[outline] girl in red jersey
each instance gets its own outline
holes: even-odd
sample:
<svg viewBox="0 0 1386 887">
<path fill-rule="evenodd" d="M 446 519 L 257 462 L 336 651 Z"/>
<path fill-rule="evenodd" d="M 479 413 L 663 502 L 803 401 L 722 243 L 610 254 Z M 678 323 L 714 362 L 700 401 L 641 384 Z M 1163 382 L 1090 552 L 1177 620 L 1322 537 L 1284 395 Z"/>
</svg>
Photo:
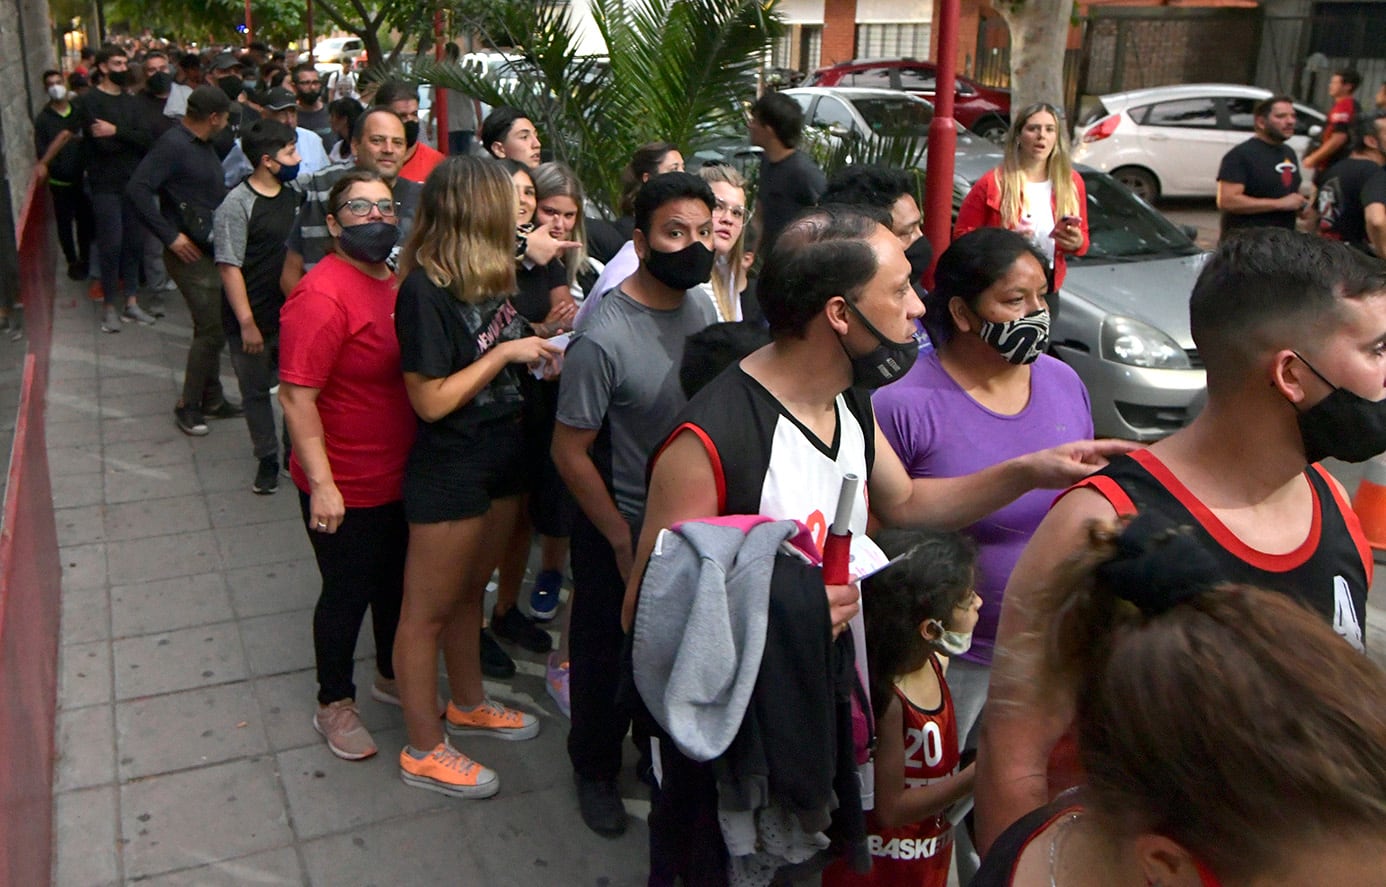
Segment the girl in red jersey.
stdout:
<svg viewBox="0 0 1386 887">
<path fill-rule="evenodd" d="M 873 861 L 870 874 L 855 874 L 845 860 L 837 860 L 824 872 L 823 886 L 874 885 L 881 887 L 945 887 L 953 854 L 953 836 L 946 810 L 972 791 L 974 766 L 959 769 L 959 747 L 954 711 L 945 679 L 947 657 L 967 651 L 982 599 L 974 591 L 975 547 L 961 535 L 890 529 L 875 539 L 893 564 L 865 580 L 862 592 L 873 710 L 876 714 L 878 743 L 875 755 L 875 807 L 868 815 L 868 847 Z"/>
</svg>

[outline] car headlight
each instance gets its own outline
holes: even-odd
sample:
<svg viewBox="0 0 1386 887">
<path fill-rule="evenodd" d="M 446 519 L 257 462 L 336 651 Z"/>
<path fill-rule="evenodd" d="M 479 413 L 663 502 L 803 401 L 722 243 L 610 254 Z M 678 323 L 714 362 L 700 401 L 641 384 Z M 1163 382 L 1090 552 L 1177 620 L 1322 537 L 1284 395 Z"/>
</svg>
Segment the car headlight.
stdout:
<svg viewBox="0 0 1386 887">
<path fill-rule="evenodd" d="M 1187 355 L 1177 342 L 1153 326 L 1131 318 L 1111 315 L 1102 322 L 1100 340 L 1100 352 L 1103 359 L 1130 366 L 1161 369 L 1190 369 L 1191 365 Z"/>
</svg>

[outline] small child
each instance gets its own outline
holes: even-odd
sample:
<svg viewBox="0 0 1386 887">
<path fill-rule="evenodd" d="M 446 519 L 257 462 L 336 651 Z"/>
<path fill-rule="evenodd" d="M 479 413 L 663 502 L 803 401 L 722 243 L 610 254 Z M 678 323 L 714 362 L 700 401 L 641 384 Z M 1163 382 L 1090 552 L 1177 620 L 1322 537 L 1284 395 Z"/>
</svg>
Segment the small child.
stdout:
<svg viewBox="0 0 1386 887">
<path fill-rule="evenodd" d="M 962 535 L 889 529 L 874 540 L 895 563 L 864 581 L 862 594 L 873 707 L 878 735 L 875 757 L 875 808 L 868 813 L 868 848 L 872 857 L 872 871 L 864 876 L 854 873 L 844 859 L 835 860 L 823 873 L 823 887 L 856 885 L 946 887 L 953 854 L 953 838 L 947 810 L 973 791 L 974 764 L 959 771 L 959 747 L 953 706 L 945 679 L 947 658 L 967 651 L 982 599 L 974 591 L 975 547 Z"/>
</svg>

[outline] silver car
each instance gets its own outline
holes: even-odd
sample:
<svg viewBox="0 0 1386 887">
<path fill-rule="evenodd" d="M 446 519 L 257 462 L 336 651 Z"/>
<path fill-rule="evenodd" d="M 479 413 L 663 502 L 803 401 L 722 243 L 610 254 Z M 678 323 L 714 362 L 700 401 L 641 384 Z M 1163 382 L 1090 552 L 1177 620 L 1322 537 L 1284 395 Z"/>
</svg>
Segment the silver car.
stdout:
<svg viewBox="0 0 1386 887">
<path fill-rule="evenodd" d="M 1091 243 L 1087 256 L 1068 258 L 1067 271 L 1052 329 L 1051 352 L 1073 368 L 1088 389 L 1096 435 L 1143 441 L 1159 439 L 1186 425 L 1203 408 L 1207 378 L 1191 336 L 1188 307 L 1191 291 L 1207 255 L 1190 236 L 1106 174 L 1079 167 L 1087 190 L 1087 211 Z M 989 162 L 958 159 L 955 174 L 955 211 L 973 181 L 1001 162 L 998 153 Z"/>
</svg>

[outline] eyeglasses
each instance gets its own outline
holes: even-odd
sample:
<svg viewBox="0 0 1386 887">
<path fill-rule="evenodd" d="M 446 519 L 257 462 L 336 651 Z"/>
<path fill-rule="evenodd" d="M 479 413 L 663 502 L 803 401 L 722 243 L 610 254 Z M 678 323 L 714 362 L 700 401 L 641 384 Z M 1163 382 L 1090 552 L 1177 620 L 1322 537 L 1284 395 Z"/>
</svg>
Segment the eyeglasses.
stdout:
<svg viewBox="0 0 1386 887">
<path fill-rule="evenodd" d="M 392 199 L 382 199 L 374 201 L 362 198 L 357 198 L 346 201 L 339 205 L 336 211 L 340 212 L 344 208 L 350 211 L 356 218 L 363 218 L 368 216 L 373 208 L 378 210 L 384 217 L 392 217 L 396 215 L 398 203 Z"/>
<path fill-rule="evenodd" d="M 729 215 L 734 219 L 738 221 L 744 222 L 747 214 L 744 206 L 736 205 L 730 205 L 719 199 L 715 203 L 713 215 Z"/>
</svg>

